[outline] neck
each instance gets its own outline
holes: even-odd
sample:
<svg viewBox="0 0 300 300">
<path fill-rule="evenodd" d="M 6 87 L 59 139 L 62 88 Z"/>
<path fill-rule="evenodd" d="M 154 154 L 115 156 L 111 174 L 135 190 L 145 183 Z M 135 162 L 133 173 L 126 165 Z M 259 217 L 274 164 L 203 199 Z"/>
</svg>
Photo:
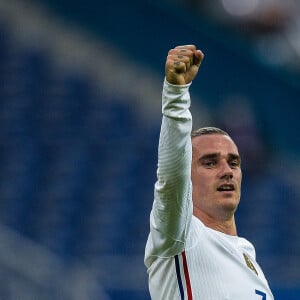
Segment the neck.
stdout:
<svg viewBox="0 0 300 300">
<path fill-rule="evenodd" d="M 210 215 L 206 214 L 199 210 L 197 211 L 194 210 L 194 215 L 203 222 L 204 225 L 214 230 L 230 235 L 236 236 L 237 234 L 235 219 L 233 214 L 229 216 L 217 218 Z"/>
</svg>

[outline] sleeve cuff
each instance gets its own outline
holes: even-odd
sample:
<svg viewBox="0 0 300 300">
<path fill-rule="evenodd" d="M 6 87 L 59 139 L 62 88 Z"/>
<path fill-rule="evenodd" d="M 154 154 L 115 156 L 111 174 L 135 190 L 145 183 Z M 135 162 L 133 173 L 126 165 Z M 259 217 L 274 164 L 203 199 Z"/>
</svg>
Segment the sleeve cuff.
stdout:
<svg viewBox="0 0 300 300">
<path fill-rule="evenodd" d="M 189 92 L 189 87 L 191 83 L 184 85 L 175 85 L 168 83 L 165 78 L 164 82 L 162 98 L 162 111 L 163 115 L 173 118 L 180 119 L 191 119 L 191 112 L 190 114 L 189 109 L 191 102 Z"/>
<path fill-rule="evenodd" d="M 165 77 L 164 81 L 164 85 L 163 87 L 166 92 L 174 93 L 178 94 L 182 94 L 189 90 L 190 85 L 191 87 L 192 82 L 189 83 L 184 85 L 178 85 L 170 84 Z"/>
</svg>

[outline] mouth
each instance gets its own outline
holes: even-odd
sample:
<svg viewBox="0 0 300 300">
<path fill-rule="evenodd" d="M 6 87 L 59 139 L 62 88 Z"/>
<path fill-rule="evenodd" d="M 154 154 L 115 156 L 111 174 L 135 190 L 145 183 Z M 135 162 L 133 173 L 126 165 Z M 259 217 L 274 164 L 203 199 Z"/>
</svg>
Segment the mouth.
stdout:
<svg viewBox="0 0 300 300">
<path fill-rule="evenodd" d="M 228 184 L 223 184 L 218 187 L 217 190 L 217 191 L 222 192 L 230 192 L 235 190 L 235 188 L 233 184 L 230 184 L 226 183 Z"/>
</svg>

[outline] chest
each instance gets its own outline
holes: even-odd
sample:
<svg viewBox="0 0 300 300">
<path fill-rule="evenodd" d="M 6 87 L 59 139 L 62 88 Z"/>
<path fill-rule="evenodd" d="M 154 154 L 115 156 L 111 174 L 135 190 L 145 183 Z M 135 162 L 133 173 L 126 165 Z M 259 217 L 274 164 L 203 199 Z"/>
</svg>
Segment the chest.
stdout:
<svg viewBox="0 0 300 300">
<path fill-rule="evenodd" d="M 198 287 L 194 291 L 196 299 L 230 299 L 269 300 L 273 299 L 268 284 L 260 267 L 255 260 L 247 250 L 241 247 L 237 243 L 220 238 L 208 235 L 202 235 L 201 238 L 194 237 L 193 242 L 186 246 L 186 257 L 189 274 L 192 286 Z M 210 295 L 214 295 L 215 298 L 210 298 Z"/>
</svg>

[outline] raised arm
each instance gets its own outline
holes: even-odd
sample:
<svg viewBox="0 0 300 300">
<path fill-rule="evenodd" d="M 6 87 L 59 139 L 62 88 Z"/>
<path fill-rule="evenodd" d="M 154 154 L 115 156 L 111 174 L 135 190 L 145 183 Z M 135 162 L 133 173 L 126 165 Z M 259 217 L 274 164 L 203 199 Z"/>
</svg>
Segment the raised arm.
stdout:
<svg viewBox="0 0 300 300">
<path fill-rule="evenodd" d="M 192 214 L 191 183 L 190 177 L 191 173 L 191 140 L 190 135 L 192 127 L 192 117 L 189 110 L 190 104 L 190 98 L 188 90 L 192 80 L 195 78 L 203 58 L 203 53 L 191 44 L 187 46 L 179 46 L 169 51 L 166 61 L 165 74 L 165 79 L 162 98 L 162 111 L 163 115 L 159 145 L 158 158 L 157 181 L 155 185 L 155 197 L 151 215 L 151 232 L 150 236 L 151 250 L 148 254 L 153 257 L 158 256 L 170 256 L 181 251 L 184 246 L 186 234 Z"/>
</svg>

